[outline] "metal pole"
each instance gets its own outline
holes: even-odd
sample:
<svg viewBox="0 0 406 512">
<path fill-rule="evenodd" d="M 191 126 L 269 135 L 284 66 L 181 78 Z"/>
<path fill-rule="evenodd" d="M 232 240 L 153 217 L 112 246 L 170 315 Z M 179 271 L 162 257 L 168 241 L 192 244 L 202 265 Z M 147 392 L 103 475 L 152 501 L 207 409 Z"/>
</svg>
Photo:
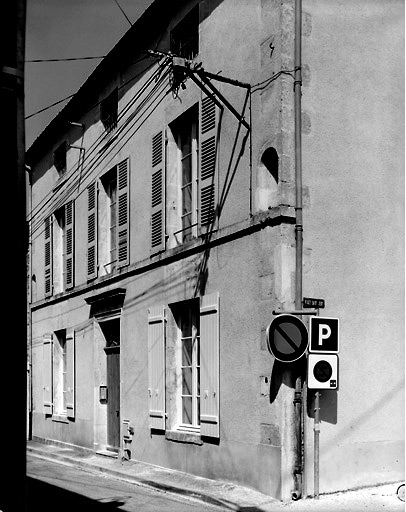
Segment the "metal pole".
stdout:
<svg viewBox="0 0 406 512">
<path fill-rule="evenodd" d="M 319 446 L 320 424 L 320 418 L 319 414 L 320 410 L 320 392 L 316 390 L 315 397 L 314 420 L 314 498 L 319 500 Z"/>
<path fill-rule="evenodd" d="M 303 242 L 302 199 L 302 154 L 301 131 L 301 50 L 302 0 L 295 0 L 295 40 L 294 55 L 295 69 L 294 92 L 295 132 L 295 179 L 296 201 L 295 209 L 296 215 L 295 235 L 296 239 L 295 276 L 295 307 L 298 311 L 302 306 L 302 264 Z M 303 472 L 302 465 L 301 414 L 303 414 L 302 405 L 302 376 L 299 368 L 295 380 L 295 435 L 296 439 L 295 456 L 295 489 L 292 495 L 293 499 L 299 499 L 302 495 Z"/>
</svg>

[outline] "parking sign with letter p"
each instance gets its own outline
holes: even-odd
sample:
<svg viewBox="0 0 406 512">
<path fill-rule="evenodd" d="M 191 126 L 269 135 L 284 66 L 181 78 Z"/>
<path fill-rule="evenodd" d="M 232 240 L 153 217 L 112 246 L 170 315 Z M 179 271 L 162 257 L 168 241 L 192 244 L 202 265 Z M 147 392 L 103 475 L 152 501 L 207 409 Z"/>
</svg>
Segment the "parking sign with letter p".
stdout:
<svg viewBox="0 0 406 512">
<path fill-rule="evenodd" d="M 339 350 L 339 319 L 335 318 L 312 316 L 314 317 L 310 317 L 309 324 L 310 337 L 309 350 L 310 353 L 334 353 L 338 354 Z"/>
</svg>

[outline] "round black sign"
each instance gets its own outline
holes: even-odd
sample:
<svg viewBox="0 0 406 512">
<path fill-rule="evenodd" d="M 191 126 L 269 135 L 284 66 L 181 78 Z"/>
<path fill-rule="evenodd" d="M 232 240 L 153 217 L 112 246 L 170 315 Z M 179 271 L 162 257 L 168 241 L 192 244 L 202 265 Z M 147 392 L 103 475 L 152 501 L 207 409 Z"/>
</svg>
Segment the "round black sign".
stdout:
<svg viewBox="0 0 406 512">
<path fill-rule="evenodd" d="M 313 372 L 314 377 L 320 382 L 326 382 L 331 378 L 332 374 L 332 368 L 330 363 L 324 360 L 320 360 L 314 365 Z"/>
<path fill-rule="evenodd" d="M 268 347 L 272 355 L 278 360 L 282 362 L 293 362 L 302 357 L 306 350 L 308 345 L 308 332 L 303 322 L 295 316 L 288 314 L 284 314 L 276 317 L 267 328 L 267 339 Z"/>
</svg>

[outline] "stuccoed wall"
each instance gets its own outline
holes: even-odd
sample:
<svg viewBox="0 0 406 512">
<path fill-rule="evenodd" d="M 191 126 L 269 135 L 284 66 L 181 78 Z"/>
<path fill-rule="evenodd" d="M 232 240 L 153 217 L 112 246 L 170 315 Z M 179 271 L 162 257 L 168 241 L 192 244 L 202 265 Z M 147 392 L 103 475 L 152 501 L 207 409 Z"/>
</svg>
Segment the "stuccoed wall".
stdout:
<svg viewBox="0 0 406 512">
<path fill-rule="evenodd" d="M 274 363 L 266 347 L 265 331 L 272 318 L 272 309 L 293 308 L 294 286 L 294 167 L 293 82 L 291 76 L 283 76 L 254 92 L 252 98 L 252 135 L 241 152 L 245 128 L 241 129 L 234 153 L 232 149 L 239 128 L 232 114 L 225 110 L 221 129 L 219 177 L 220 191 L 224 189 L 227 175 L 232 181 L 219 224 L 219 236 L 230 235 L 269 215 L 278 216 L 278 206 L 283 205 L 285 220 L 266 225 L 244 237 L 232 239 L 211 249 L 205 293 L 220 292 L 220 444 L 189 445 L 166 440 L 162 435 L 151 435 L 148 425 L 147 307 L 191 298 L 196 281 L 199 255 L 192 256 L 159 266 L 160 256 L 150 260 L 150 149 L 153 136 L 200 98 L 200 90 L 189 80 L 180 102 L 169 95 L 144 120 L 140 129 L 132 128 L 117 149 L 81 177 L 75 207 L 78 221 L 75 234 L 76 254 L 75 297 L 35 309 L 33 326 L 35 339 L 58 328 L 77 327 L 84 330 L 77 340 L 77 415 L 75 423 L 58 427 L 44 418 L 40 408 L 42 392 L 40 379 L 41 351 L 36 349 L 34 359 L 36 366 L 34 435 L 97 448 L 103 448 L 103 409 L 98 402 L 98 388 L 103 378 L 103 361 L 94 351 L 99 346 L 98 329 L 89 316 L 90 308 L 84 302 L 84 297 L 116 287 L 127 288 L 121 321 L 121 418 L 130 420 L 135 430 L 131 448 L 133 458 L 206 476 L 240 482 L 277 497 L 289 498 L 292 490 L 292 390 L 289 371 Z M 201 25 L 201 61 L 208 71 L 253 84 L 262 82 L 283 69 L 293 69 L 293 2 L 248 1 L 225 0 L 203 4 L 210 7 Z M 89 183 L 129 155 L 131 173 L 130 238 L 130 264 L 133 274 L 90 291 L 86 290 L 86 188 Z M 47 170 L 52 166 L 52 150 L 36 170 L 34 205 L 56 184 Z M 43 237 L 35 240 L 33 266 L 38 282 L 34 301 L 43 300 Z M 85 146 L 93 144 L 103 132 L 96 109 L 86 115 Z M 261 163 L 262 153 L 271 146 L 278 154 L 278 180 L 274 179 Z M 245 90 L 219 84 L 219 89 L 238 111 L 243 107 Z M 126 106 L 149 73 L 120 90 L 120 107 Z M 119 84 L 125 84 L 136 72 L 132 68 L 121 71 Z M 114 76 L 103 85 L 108 92 L 117 82 Z M 147 271 L 142 269 L 152 261 L 156 267 Z M 261 216 L 250 219 L 250 208 Z M 164 46 L 168 41 L 168 32 L 161 41 Z"/>
<path fill-rule="evenodd" d="M 263 267 L 257 263 L 260 257 L 279 258 L 277 251 L 265 256 L 270 245 L 276 245 L 281 235 L 279 227 L 265 229 L 248 237 L 242 238 L 211 250 L 208 263 L 208 278 L 205 293 L 220 292 L 220 444 L 207 442 L 200 446 L 166 440 L 164 434 L 151 434 L 148 427 L 147 308 L 154 305 L 174 303 L 193 296 L 196 273 L 190 271 L 201 258 L 193 256 L 147 274 L 128 283 L 122 323 L 122 418 L 129 419 L 135 430 L 131 448 L 133 458 L 194 473 L 198 475 L 240 482 L 276 496 L 280 496 L 281 443 L 284 428 L 281 416 L 281 398 L 276 391 L 283 393 L 284 387 L 273 370 L 271 357 L 266 348 L 264 332 L 270 320 L 276 298 L 271 288 L 263 286 Z M 261 376 L 269 377 L 266 394 L 261 394 Z M 289 290 L 291 279 L 282 285 Z"/>
<path fill-rule="evenodd" d="M 322 392 L 321 403 L 320 492 L 404 479 L 404 166 L 404 55 L 404 4 L 400 1 L 333 1 L 303 0 L 303 180 L 310 190 L 310 203 L 304 210 L 305 265 L 303 291 L 305 296 L 325 298 L 327 307 L 321 314 L 340 318 L 339 391 Z M 313 435 L 311 418 L 308 426 L 307 453 L 308 491 L 313 492 Z M 309 403 L 309 414 L 313 416 L 312 407 Z"/>
</svg>

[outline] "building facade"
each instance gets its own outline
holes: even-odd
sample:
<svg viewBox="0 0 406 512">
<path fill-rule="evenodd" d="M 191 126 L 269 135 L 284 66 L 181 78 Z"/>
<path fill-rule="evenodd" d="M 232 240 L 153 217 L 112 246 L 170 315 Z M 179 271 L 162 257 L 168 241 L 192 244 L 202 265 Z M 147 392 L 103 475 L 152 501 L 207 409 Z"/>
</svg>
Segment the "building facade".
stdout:
<svg viewBox="0 0 406 512">
<path fill-rule="evenodd" d="M 297 310 L 298 212 L 297 195 L 298 139 L 303 170 L 303 236 L 302 263 L 303 295 L 326 299 L 325 316 L 340 318 L 339 389 L 321 392 L 320 488 L 322 492 L 403 479 L 404 330 L 403 248 L 399 241 L 403 228 L 403 142 L 401 51 L 403 32 L 401 2 L 392 1 L 385 7 L 371 0 L 358 3 L 305 1 L 299 10 L 295 2 L 215 0 L 166 2 L 155 0 L 26 153 L 30 172 L 30 301 L 31 429 L 33 438 L 65 443 L 208 477 L 244 484 L 283 500 L 313 493 L 313 391 L 306 388 L 305 357 L 293 365 L 277 362 L 268 351 L 266 330 L 276 311 Z M 301 376 L 299 421 L 295 411 L 295 378 Z M 300 36 L 303 62 L 298 66 L 294 46 Z M 300 128 L 297 124 L 297 88 L 301 90 Z"/>
</svg>

